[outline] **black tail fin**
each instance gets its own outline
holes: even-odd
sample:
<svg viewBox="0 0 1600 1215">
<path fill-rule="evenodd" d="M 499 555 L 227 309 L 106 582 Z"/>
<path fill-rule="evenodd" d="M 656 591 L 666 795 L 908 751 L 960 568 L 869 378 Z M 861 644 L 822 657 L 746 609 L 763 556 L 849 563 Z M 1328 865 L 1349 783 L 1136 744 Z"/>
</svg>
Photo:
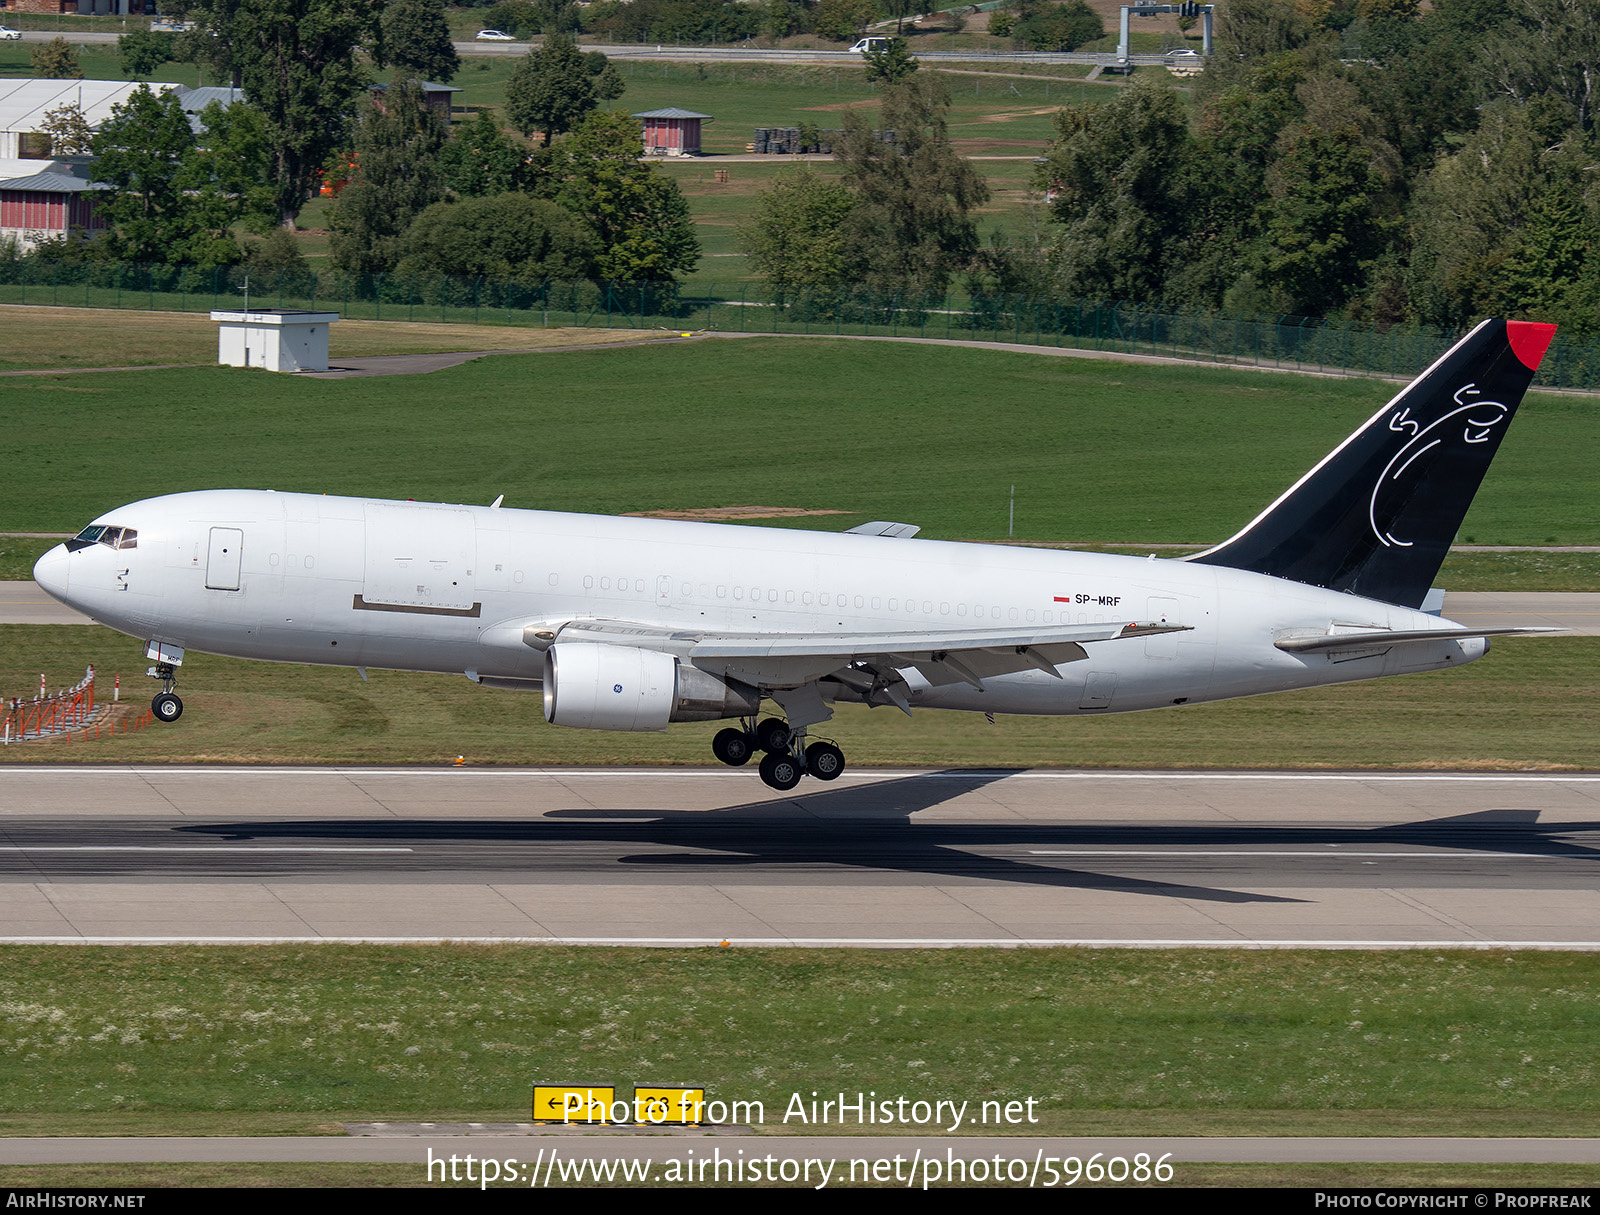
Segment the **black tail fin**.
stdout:
<svg viewBox="0 0 1600 1215">
<path fill-rule="evenodd" d="M 1420 607 L 1557 326 L 1486 319 L 1232 539 L 1190 560 L 1271 575 L 1412 607 Z"/>
</svg>

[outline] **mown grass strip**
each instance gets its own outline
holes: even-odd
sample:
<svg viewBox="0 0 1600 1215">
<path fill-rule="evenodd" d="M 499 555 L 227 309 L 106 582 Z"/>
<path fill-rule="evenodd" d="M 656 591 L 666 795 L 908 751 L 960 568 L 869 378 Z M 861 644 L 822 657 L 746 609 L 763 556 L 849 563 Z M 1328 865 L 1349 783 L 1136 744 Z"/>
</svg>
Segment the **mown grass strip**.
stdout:
<svg viewBox="0 0 1600 1215">
<path fill-rule="evenodd" d="M 968 1101 L 1037 1099 L 1038 1123 L 1006 1133 L 1077 1134 L 1115 1118 L 1138 1133 L 1224 1114 L 1236 1125 L 1285 1125 L 1280 1115 L 1344 1114 L 1344 1127 L 1404 1124 L 1414 1133 L 1566 1133 L 1590 1122 L 1600 1091 L 1600 993 L 1595 954 L 1019 950 L 1015 951 L 667 950 L 512 947 L 8 947 L 0 983 L 0 1101 L 9 1130 L 86 1118 L 181 1114 L 302 1116 L 312 1126 L 341 1118 L 524 1121 L 533 1082 L 616 1084 L 694 1083 L 716 1098 L 762 1103 L 761 1125 L 793 1134 L 863 1130 L 798 1122 L 794 1094 L 873 1091 L 881 1098 L 936 1096 Z"/>
<path fill-rule="evenodd" d="M 834 719 L 816 731 L 836 739 L 856 766 L 1159 768 L 1385 768 L 1499 770 L 1600 769 L 1600 637 L 1498 641 L 1488 657 L 1463 669 L 1291 693 L 1107 717 L 999 717 L 992 726 L 977 714 L 918 710 L 910 720 L 895 710 L 839 705 Z M 462 755 L 471 764 L 708 764 L 717 722 L 675 724 L 665 733 L 634 734 L 566 729 L 546 724 L 539 696 L 487 689 L 459 677 L 371 670 L 366 683 L 351 669 L 254 663 L 190 653 L 179 684 L 186 708 L 181 722 L 91 741 L 30 743 L 0 751 L 3 762 L 177 762 L 450 764 Z M 0 696 L 31 696 L 43 671 L 50 687 L 71 685 L 91 663 L 99 674 L 101 700 L 108 696 L 113 675 L 121 674 L 123 698 L 142 707 L 155 692 L 139 642 L 96 626 L 0 626 Z"/>
<path fill-rule="evenodd" d="M 753 338 L 540 356 L 496 356 L 425 376 L 325 381 L 214 367 L 30 379 L 3 388 L 29 400 L 0 433 L 0 462 L 20 474 L 0 482 L 0 518 L 9 530 L 73 530 L 110 507 L 183 488 L 246 487 L 485 504 L 504 492 L 507 506 L 613 513 L 763 502 L 916 522 L 927 538 L 1004 539 L 1012 484 L 1016 486 L 1015 536 L 1022 541 L 1216 542 L 1243 525 L 1392 395 L 1391 384 L 1201 367 L 1127 365 L 962 348 Z M 1600 466 L 1593 459 L 1600 419 L 1586 400 L 1535 395 L 1527 400 L 1462 529 L 1476 544 L 1600 543 Z M 836 529 L 851 520 L 824 515 L 809 525 Z M 137 459 L 159 434 L 161 459 Z"/>
</svg>

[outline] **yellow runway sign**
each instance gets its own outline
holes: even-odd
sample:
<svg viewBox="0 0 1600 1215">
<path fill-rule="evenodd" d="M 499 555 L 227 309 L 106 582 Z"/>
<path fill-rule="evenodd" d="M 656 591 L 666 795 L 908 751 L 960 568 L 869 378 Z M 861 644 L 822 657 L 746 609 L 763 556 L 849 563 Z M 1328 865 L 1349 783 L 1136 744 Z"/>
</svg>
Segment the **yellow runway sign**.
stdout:
<svg viewBox="0 0 1600 1215">
<path fill-rule="evenodd" d="M 603 1123 L 609 1121 L 615 1097 L 615 1087 L 573 1086 L 535 1086 L 533 1090 L 532 1115 L 534 1121 L 582 1123 Z"/>
<path fill-rule="evenodd" d="M 639 1087 L 634 1090 L 634 1116 L 637 1123 L 654 1125 L 698 1123 L 704 1119 L 705 1097 L 703 1088 L 657 1087 Z"/>
</svg>

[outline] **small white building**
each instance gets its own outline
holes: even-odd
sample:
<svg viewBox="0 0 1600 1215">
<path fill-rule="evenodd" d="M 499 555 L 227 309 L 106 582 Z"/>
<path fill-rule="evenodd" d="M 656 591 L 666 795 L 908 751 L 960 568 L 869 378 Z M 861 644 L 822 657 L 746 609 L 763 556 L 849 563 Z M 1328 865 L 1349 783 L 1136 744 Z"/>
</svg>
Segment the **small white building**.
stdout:
<svg viewBox="0 0 1600 1215">
<path fill-rule="evenodd" d="M 329 363 L 329 326 L 340 319 L 338 313 L 288 309 L 260 309 L 245 311 L 213 311 L 210 318 L 219 323 L 219 365 L 262 368 L 272 371 L 327 371 Z"/>
</svg>

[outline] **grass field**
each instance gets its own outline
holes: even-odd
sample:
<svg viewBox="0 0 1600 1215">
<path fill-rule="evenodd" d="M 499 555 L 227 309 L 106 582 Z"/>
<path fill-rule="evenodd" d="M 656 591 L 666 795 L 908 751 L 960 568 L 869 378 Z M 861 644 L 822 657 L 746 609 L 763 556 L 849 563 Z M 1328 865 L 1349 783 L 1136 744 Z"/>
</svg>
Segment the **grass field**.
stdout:
<svg viewBox="0 0 1600 1215">
<path fill-rule="evenodd" d="M 217 324 L 204 313 L 112 311 L 8 305 L 0 305 L 0 323 L 5 335 L 5 353 L 0 356 L 0 371 L 63 368 L 127 367 L 187 363 L 213 366 L 217 358 Z M 331 358 L 479 350 L 517 351 L 611 343 L 660 336 L 654 333 L 623 330 L 470 326 L 417 322 L 343 319 L 329 330 Z M 11 380 L 0 392 L 26 391 L 28 381 Z M 93 332 L 93 341 L 84 341 L 85 323 Z"/>
<path fill-rule="evenodd" d="M 834 737 L 856 765 L 981 767 L 1248 768 L 1600 769 L 1600 638 L 1558 638 L 1497 643 L 1491 655 L 1465 669 L 1150 712 L 1084 718 L 1001 717 L 991 726 L 978 714 L 919 711 L 909 720 L 895 710 L 843 705 L 818 735 Z M 186 708 L 181 723 L 88 742 L 31 743 L 4 751 L 4 762 L 304 762 L 448 764 L 461 754 L 471 764 L 705 764 L 718 722 L 675 724 L 665 733 L 636 734 L 566 729 L 546 725 L 538 695 L 486 689 L 458 677 L 372 670 L 364 684 L 353 670 L 245 662 L 190 653 L 179 681 Z M 97 627 L 0 625 L 0 697 L 31 695 L 43 671 L 51 687 L 72 684 L 91 663 L 99 673 L 102 698 L 120 673 L 124 697 L 142 708 L 154 691 L 139 642 Z"/>
<path fill-rule="evenodd" d="M 1596 955 L 1551 953 L 1055 950 L 982 951 L 660 950 L 547 947 L 10 947 L 0 985 L 0 1132 L 9 1135 L 80 1133 L 316 1133 L 334 1122 L 361 1119 L 526 1120 L 530 1084 L 563 1083 L 704 1085 L 709 1099 L 761 1101 L 761 1129 L 778 1135 L 838 1131 L 784 1119 L 792 1092 L 871 1090 L 884 1097 L 936 1094 L 971 1101 L 1037 1099 L 1037 1124 L 1004 1128 L 1007 1134 L 1590 1134 L 1600 1087 Z"/>
<path fill-rule="evenodd" d="M 507 505 L 608 513 L 750 503 L 836 510 L 921 524 L 926 538 L 1004 539 L 1010 487 L 1016 485 L 1016 537 L 1026 541 L 1211 542 L 1233 533 L 1392 394 L 1392 386 L 1370 381 L 1022 356 L 997 351 L 841 341 L 750 338 L 565 354 L 491 357 L 427 376 L 323 381 L 212 367 L 7 380 L 0 391 L 16 402 L 0 435 L 0 465 L 27 473 L 0 481 L 0 531 L 72 531 L 116 504 L 183 489 L 238 486 L 441 501 L 489 501 L 504 492 Z M 1555 544 L 1600 542 L 1596 414 L 1588 400 L 1534 394 L 1528 398 L 1461 532 L 1474 543 Z M 845 516 L 793 521 L 831 528 L 850 525 Z M 161 459 L 149 459 L 158 433 Z"/>
</svg>

